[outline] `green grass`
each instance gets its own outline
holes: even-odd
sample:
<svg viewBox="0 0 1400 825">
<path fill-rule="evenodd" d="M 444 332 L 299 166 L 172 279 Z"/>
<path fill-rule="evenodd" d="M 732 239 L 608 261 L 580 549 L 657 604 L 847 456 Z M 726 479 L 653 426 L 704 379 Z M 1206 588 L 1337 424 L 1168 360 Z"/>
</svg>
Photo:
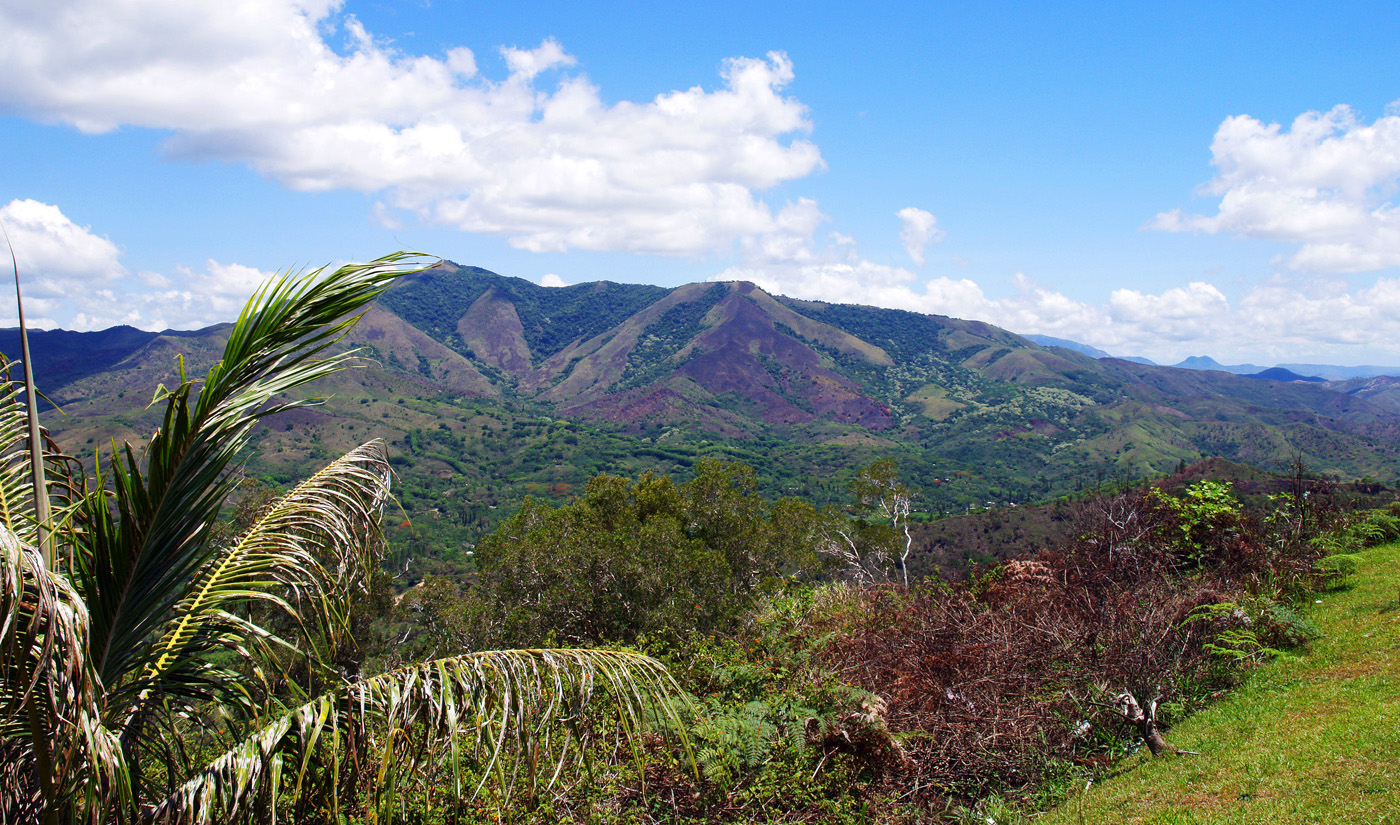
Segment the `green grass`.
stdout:
<svg viewBox="0 0 1400 825">
<path fill-rule="evenodd" d="M 1199 754 L 1153 759 L 1144 752 L 1121 763 L 1110 777 L 1040 819 L 1037 823 L 1155 823 L 1175 825 L 1194 823 L 1400 823 L 1400 543 L 1363 551 L 1361 567 L 1341 587 L 1320 593 L 1307 615 L 1326 634 L 1301 655 L 1262 666 L 1239 690 L 1170 731 L 1169 742 Z"/>
</svg>

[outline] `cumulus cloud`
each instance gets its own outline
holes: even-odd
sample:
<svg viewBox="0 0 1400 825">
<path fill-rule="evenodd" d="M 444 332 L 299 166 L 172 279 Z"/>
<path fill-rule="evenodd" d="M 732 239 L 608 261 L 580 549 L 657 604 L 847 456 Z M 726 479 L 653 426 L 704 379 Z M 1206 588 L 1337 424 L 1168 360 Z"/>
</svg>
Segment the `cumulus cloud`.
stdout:
<svg viewBox="0 0 1400 825">
<path fill-rule="evenodd" d="M 1214 354 L 1217 358 L 1274 363 L 1285 361 L 1335 359 L 1345 364 L 1363 360 L 1400 358 L 1400 279 L 1380 278 L 1371 286 L 1352 290 L 1317 292 L 1310 284 L 1280 279 L 1245 289 L 1233 303 L 1214 285 L 1198 282 L 1153 294 L 1132 290 L 1115 290 L 1104 303 L 1081 302 L 1045 289 L 995 302 L 987 320 L 1023 333 L 1042 333 L 1077 340 L 1119 355 L 1146 355 L 1162 363 L 1173 363 L 1190 354 Z"/>
<path fill-rule="evenodd" d="M 201 270 L 180 265 L 170 277 L 146 273 L 114 283 L 111 287 L 66 296 L 55 304 L 55 314 L 59 322 L 45 325 L 75 330 L 97 330 L 123 324 L 153 331 L 169 329 L 198 329 L 213 324 L 233 321 L 259 284 L 274 273 L 238 264 L 224 264 L 210 258 Z M 159 284 L 160 288 L 150 289 L 149 284 Z M 136 281 L 148 288 L 137 288 Z"/>
<path fill-rule="evenodd" d="M 26 309 L 26 321 L 37 328 L 53 327 L 67 300 L 76 295 L 88 300 L 101 300 L 105 290 L 124 276 L 127 270 L 118 262 L 120 251 L 113 242 L 72 221 L 55 206 L 29 199 L 16 199 L 0 208 L 0 221 L 4 226 L 13 250 L 22 283 Z M 7 308 L 0 322 L 14 327 L 18 320 L 8 308 L 13 301 L 3 301 L 0 305 Z"/>
<path fill-rule="evenodd" d="M 887 307 L 966 318 L 986 317 L 992 305 L 979 285 L 969 279 L 932 278 L 920 283 L 914 273 L 900 267 L 892 267 L 863 259 L 845 260 L 833 255 L 818 255 L 807 261 L 758 264 L 751 263 L 728 268 L 711 279 L 721 281 L 749 281 L 772 293 L 804 299 Z"/>
<path fill-rule="evenodd" d="M 540 277 L 540 285 L 546 287 L 562 287 L 570 285 L 563 280 L 560 276 L 554 273 L 548 273 Z"/>
<path fill-rule="evenodd" d="M 173 131 L 166 150 L 177 156 L 243 163 L 295 190 L 348 189 L 381 194 L 376 216 L 388 226 L 398 219 L 387 209 L 405 210 L 425 221 L 506 237 L 517 247 L 534 251 L 605 250 L 696 256 L 729 249 L 744 238 L 781 229 L 782 218 L 758 192 L 824 168 L 819 150 L 802 136 L 811 129 L 805 106 L 782 91 L 794 78 L 793 64 L 783 53 L 725 61 L 718 88 L 669 91 L 649 101 L 606 103 L 561 44 L 549 38 L 533 49 L 502 48 L 505 79 L 483 78 L 472 51 L 456 47 L 440 57 L 406 55 L 379 41 L 333 0 L 241 0 L 210 5 L 151 0 L 57 0 L 45 3 L 0 5 L 0 108 L 98 133 L 126 125 Z"/>
<path fill-rule="evenodd" d="M 171 276 L 145 271 L 133 274 L 119 261 L 120 249 L 111 240 L 71 221 L 58 206 L 27 199 L 16 199 L 0 208 L 0 217 L 12 242 L 24 292 L 27 323 L 36 328 L 99 329 L 126 324 L 149 330 L 197 328 L 232 319 L 268 273 L 248 266 L 207 261 L 202 271 L 180 266 Z M 14 326 L 18 319 L 8 310 L 0 311 L 0 326 Z"/>
<path fill-rule="evenodd" d="M 1338 106 L 1327 112 L 1308 112 L 1296 118 L 1289 129 L 1244 115 L 1229 117 L 1218 128 L 1211 147 L 1216 177 L 1202 187 L 1203 193 L 1221 198 L 1216 215 L 1189 214 L 1179 209 L 1158 214 L 1147 226 L 1163 231 L 1225 233 L 1295 244 L 1300 248 L 1282 262 L 1291 269 L 1327 273 L 1348 273 L 1377 270 L 1400 265 L 1400 212 L 1394 199 L 1400 188 L 1400 111 L 1393 111 L 1366 125 L 1348 106 Z"/>
<path fill-rule="evenodd" d="M 1380 358 L 1400 359 L 1400 279 L 1381 278 L 1368 288 L 1351 289 L 1344 280 L 1277 276 L 1266 283 L 1247 288 L 1233 301 L 1218 286 L 1202 281 L 1154 292 L 1117 288 L 1101 301 L 1084 301 L 1040 285 L 1022 272 L 1010 277 L 1014 293 L 993 298 L 975 281 L 943 275 L 925 278 L 907 269 L 865 260 L 852 238 L 832 232 L 824 244 L 796 231 L 748 246 L 748 259 L 712 277 L 716 281 L 750 280 L 771 293 L 809 300 L 869 305 L 985 321 L 1022 334 L 1038 333 L 1079 341 L 1119 355 L 1141 355 L 1171 364 L 1188 355 L 1205 353 L 1227 360 L 1276 362 L 1331 358 L 1343 363 Z"/>
<path fill-rule="evenodd" d="M 770 292 L 796 298 L 889 307 L 967 318 L 985 317 L 991 305 L 979 285 L 969 279 L 933 278 L 920 282 L 918 275 L 905 268 L 878 263 L 862 258 L 854 238 L 832 231 L 823 244 L 815 243 L 815 232 L 826 219 L 812 201 L 802 201 L 787 206 L 780 215 L 786 215 L 782 230 L 755 239 L 745 246 L 745 260 L 710 278 L 716 281 L 750 281 Z"/>
<path fill-rule="evenodd" d="M 913 207 L 907 207 L 896 213 L 901 221 L 900 239 L 907 253 L 915 265 L 922 266 L 926 261 L 924 250 L 928 244 L 940 242 L 946 233 L 938 226 L 936 216 L 929 212 Z"/>
<path fill-rule="evenodd" d="M 1316 295 L 1298 284 L 1271 283 L 1248 289 L 1234 304 L 1214 285 L 1199 282 L 1154 293 L 1120 288 L 1101 302 L 1080 301 L 1055 290 L 1037 287 L 1001 298 L 989 297 L 977 282 L 943 276 L 920 280 L 912 272 L 863 261 L 731 268 L 716 278 L 720 280 L 751 280 L 769 291 L 803 299 L 864 304 L 986 321 L 1022 334 L 1038 333 L 1074 340 L 1120 355 L 1142 355 L 1171 364 L 1190 354 L 1211 354 L 1226 360 L 1277 362 L 1334 358 L 1343 364 L 1379 359 L 1400 360 L 1400 279 L 1381 278 L 1368 288 L 1328 295 Z"/>
<path fill-rule="evenodd" d="M 0 216 L 13 247 L 17 263 L 22 273 L 39 274 L 50 283 L 49 289 L 69 285 L 75 280 L 88 284 L 110 282 L 126 273 L 118 260 L 120 253 L 116 245 L 107 238 L 93 234 L 89 228 L 77 225 L 61 212 L 58 207 L 30 199 L 17 199 L 0 208 Z"/>
</svg>

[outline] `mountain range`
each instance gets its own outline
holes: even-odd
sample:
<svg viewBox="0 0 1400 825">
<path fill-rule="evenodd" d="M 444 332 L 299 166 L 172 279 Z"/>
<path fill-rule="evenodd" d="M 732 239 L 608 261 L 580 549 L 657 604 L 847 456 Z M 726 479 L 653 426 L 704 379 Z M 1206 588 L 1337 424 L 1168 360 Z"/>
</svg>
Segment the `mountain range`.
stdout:
<svg viewBox="0 0 1400 825">
<path fill-rule="evenodd" d="M 402 279 L 375 303 L 347 341 L 370 356 L 364 367 L 335 376 L 319 389 L 331 400 L 287 415 L 261 431 L 250 471 L 280 483 L 304 476 L 308 465 L 377 434 L 396 444 L 408 515 L 429 512 L 469 523 L 463 497 L 505 505 L 525 494 L 562 496 L 596 472 L 681 472 L 706 455 L 755 464 L 765 489 L 836 502 L 855 468 L 888 454 L 923 492 L 924 508 L 943 512 L 1043 498 L 1110 478 L 1142 477 L 1213 455 L 1270 468 L 1301 458 L 1315 473 L 1392 480 L 1400 473 L 1400 378 L 1374 377 L 1314 383 L 1156 366 L 1044 345 L 985 323 L 897 310 L 789 299 L 744 282 L 691 284 L 674 288 L 604 282 L 549 288 L 471 267 L 447 263 Z M 227 324 L 190 332 L 145 332 L 124 326 L 99 332 L 37 331 L 30 335 L 40 389 L 65 411 L 45 421 L 68 451 L 88 455 L 113 439 L 137 438 L 156 424 L 144 407 L 155 385 L 173 380 L 179 355 L 192 376 L 206 371 L 225 342 Z M 18 352 L 14 331 L 0 331 L 0 352 Z"/>
<path fill-rule="evenodd" d="M 1273 380 L 1305 380 L 1309 381 L 1340 380 L 1386 376 L 1400 377 L 1400 367 L 1371 365 L 1349 366 L 1290 363 L 1280 364 L 1268 368 L 1253 364 L 1224 365 L 1210 356 L 1190 356 L 1171 366 L 1184 369 L 1224 371 L 1234 374 L 1266 378 Z M 1072 350 L 1098 358 L 1118 358 L 1143 364 L 1156 365 L 1150 359 L 1133 356 L 1114 356 L 1103 350 L 1071 340 L 1038 334 L 1026 334 L 1024 338 L 1044 346 L 1054 346 Z"/>
</svg>

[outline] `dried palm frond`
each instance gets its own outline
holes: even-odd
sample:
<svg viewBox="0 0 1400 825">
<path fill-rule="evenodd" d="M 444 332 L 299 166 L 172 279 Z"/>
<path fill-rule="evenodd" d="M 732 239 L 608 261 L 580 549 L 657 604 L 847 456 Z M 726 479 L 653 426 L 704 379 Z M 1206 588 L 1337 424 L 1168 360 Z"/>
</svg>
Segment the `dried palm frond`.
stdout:
<svg viewBox="0 0 1400 825">
<path fill-rule="evenodd" d="M 615 733 L 639 759 L 643 729 L 679 730 L 679 690 L 661 663 L 637 653 L 603 650 L 509 650 L 476 653 L 413 665 L 358 682 L 287 712 L 214 762 L 155 808 L 155 822 L 200 824 L 245 821 L 273 815 L 280 800 L 317 805 L 332 816 L 363 803 L 366 813 L 391 822 L 409 789 L 423 790 L 414 777 L 445 772 L 452 778 L 451 805 L 469 803 L 489 781 L 507 798 L 519 790 L 531 798 L 586 759 L 600 700 L 611 712 Z"/>
<path fill-rule="evenodd" d="M 46 569 L 38 549 L 22 544 L 14 532 L 0 525 L 0 757 L 0 822 L 34 822 L 59 799 L 83 798 L 92 809 L 122 804 L 130 795 L 125 759 L 116 737 L 101 721 L 101 687 L 87 660 L 88 616 L 83 604 L 66 580 Z"/>
</svg>

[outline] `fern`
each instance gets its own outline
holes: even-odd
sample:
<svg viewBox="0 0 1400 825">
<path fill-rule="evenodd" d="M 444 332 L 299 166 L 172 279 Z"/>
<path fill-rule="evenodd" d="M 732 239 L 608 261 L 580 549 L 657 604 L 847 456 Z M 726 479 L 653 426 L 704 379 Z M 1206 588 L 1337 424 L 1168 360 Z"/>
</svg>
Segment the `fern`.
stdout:
<svg viewBox="0 0 1400 825">
<path fill-rule="evenodd" d="M 1316 569 L 1329 581 L 1338 582 L 1345 579 L 1356 571 L 1360 564 L 1360 555 L 1346 553 L 1333 553 L 1318 560 L 1315 565 Z"/>
<path fill-rule="evenodd" d="M 1321 631 L 1285 605 L 1268 599 L 1260 599 L 1245 606 L 1231 601 L 1205 605 L 1194 609 L 1183 624 L 1201 623 L 1207 626 L 1208 637 L 1202 646 L 1207 651 L 1221 658 L 1247 664 L 1257 663 L 1269 659 L 1289 656 L 1283 648 L 1300 645 L 1310 639 L 1321 635 Z"/>
<path fill-rule="evenodd" d="M 764 765 L 784 755 L 801 755 L 809 750 L 807 727 L 812 719 L 823 734 L 830 729 L 830 722 L 822 718 L 816 710 L 796 702 L 753 700 L 742 705 L 725 707 L 712 702 L 708 716 L 697 724 L 691 734 L 697 745 L 697 761 L 705 778 L 721 788 L 729 788 L 740 783 L 745 776 L 759 771 Z"/>
<path fill-rule="evenodd" d="M 1285 604 L 1270 601 L 1265 608 L 1265 614 L 1273 626 L 1275 635 L 1279 637 L 1281 643 L 1290 646 L 1296 646 L 1322 636 L 1322 631 L 1313 623 L 1298 614 Z"/>
</svg>

